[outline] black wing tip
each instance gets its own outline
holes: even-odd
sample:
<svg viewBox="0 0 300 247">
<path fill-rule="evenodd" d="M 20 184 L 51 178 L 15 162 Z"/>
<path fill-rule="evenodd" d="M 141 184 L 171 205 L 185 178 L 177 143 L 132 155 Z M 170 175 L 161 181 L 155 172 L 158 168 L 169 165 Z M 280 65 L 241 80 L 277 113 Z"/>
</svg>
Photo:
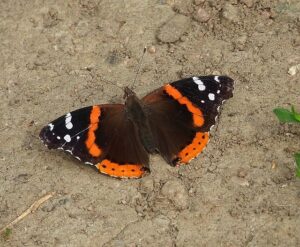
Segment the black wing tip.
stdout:
<svg viewBox="0 0 300 247">
<path fill-rule="evenodd" d="M 39 137 L 43 144 L 49 148 L 50 149 L 54 149 L 59 147 L 59 144 L 56 143 L 57 141 L 51 131 L 49 126 L 48 125 L 44 127 L 40 130 Z"/>
<path fill-rule="evenodd" d="M 223 83 L 228 84 L 233 86 L 234 85 L 234 81 L 231 77 L 225 76 L 219 76 L 219 79 L 221 83 Z"/>
<path fill-rule="evenodd" d="M 228 99 L 232 97 L 233 97 L 234 85 L 234 80 L 230 77 L 224 75 L 220 75 L 220 76 L 215 75 L 214 78 L 215 81 L 217 79 L 221 84 L 224 91 L 223 90 L 223 95 L 224 99 Z"/>
</svg>

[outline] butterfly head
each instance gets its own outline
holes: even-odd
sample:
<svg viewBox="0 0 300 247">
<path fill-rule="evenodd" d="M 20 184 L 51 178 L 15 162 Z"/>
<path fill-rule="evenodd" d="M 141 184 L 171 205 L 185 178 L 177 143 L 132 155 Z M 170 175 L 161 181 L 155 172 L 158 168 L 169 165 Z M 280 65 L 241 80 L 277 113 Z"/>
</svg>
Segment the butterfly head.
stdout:
<svg viewBox="0 0 300 247">
<path fill-rule="evenodd" d="M 141 100 L 137 97 L 134 91 L 127 87 L 124 90 L 125 106 L 128 114 L 134 119 L 138 118 L 139 120 L 139 115 L 143 115 L 142 104 Z"/>
<path fill-rule="evenodd" d="M 128 98 L 132 97 L 136 97 L 136 96 L 135 92 L 128 87 L 125 87 L 124 91 L 124 95 L 123 98 L 127 101 Z"/>
</svg>

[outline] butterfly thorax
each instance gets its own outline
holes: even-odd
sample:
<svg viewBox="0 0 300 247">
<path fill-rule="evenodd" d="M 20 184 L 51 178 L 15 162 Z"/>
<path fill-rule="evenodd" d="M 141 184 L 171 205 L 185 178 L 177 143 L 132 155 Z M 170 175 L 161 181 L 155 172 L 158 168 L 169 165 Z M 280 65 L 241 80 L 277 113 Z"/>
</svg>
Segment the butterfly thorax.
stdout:
<svg viewBox="0 0 300 247">
<path fill-rule="evenodd" d="M 126 87 L 124 91 L 125 91 L 124 98 L 125 96 L 125 109 L 127 117 L 128 120 L 132 122 L 135 126 L 137 130 L 142 143 L 147 151 L 151 153 L 157 152 L 156 151 L 157 147 L 156 147 L 153 136 L 150 126 L 147 114 L 146 113 L 145 108 L 142 102 L 136 95 L 132 90 Z"/>
</svg>

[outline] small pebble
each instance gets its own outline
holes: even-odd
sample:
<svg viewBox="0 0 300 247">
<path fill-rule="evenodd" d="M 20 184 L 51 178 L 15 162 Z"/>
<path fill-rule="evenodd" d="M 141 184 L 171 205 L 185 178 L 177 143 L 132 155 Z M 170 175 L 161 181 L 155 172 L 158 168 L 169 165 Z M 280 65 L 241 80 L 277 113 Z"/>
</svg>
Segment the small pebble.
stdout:
<svg viewBox="0 0 300 247">
<path fill-rule="evenodd" d="M 232 177 L 232 179 L 231 179 L 233 183 L 237 184 L 244 187 L 249 187 L 250 185 L 248 181 L 249 180 L 243 179 L 245 178 L 236 177 Z"/>
<path fill-rule="evenodd" d="M 188 198 L 188 194 L 183 184 L 178 180 L 173 180 L 166 182 L 163 186 L 161 190 L 162 195 L 163 195 L 167 198 L 174 204 L 177 209 L 182 210 L 186 209 L 189 205 Z"/>
<path fill-rule="evenodd" d="M 298 65 L 295 65 L 289 68 L 288 73 L 289 74 L 292 76 L 296 75 L 300 70 L 300 64 L 296 64 Z"/>
<path fill-rule="evenodd" d="M 120 201 L 121 204 L 126 205 L 127 203 L 127 201 L 123 199 L 123 200 Z"/>
<path fill-rule="evenodd" d="M 237 176 L 241 178 L 245 178 L 247 176 L 247 172 L 245 170 L 242 170 L 238 171 L 238 172 Z"/>
<path fill-rule="evenodd" d="M 192 195 L 196 192 L 195 188 L 190 188 L 189 190 L 189 194 Z"/>
<path fill-rule="evenodd" d="M 206 10 L 200 7 L 194 16 L 194 19 L 200 22 L 207 22 L 210 18 L 210 16 Z"/>
<path fill-rule="evenodd" d="M 155 46 L 151 46 L 148 48 L 148 52 L 151 54 L 152 54 L 156 53 L 156 47 Z"/>
<path fill-rule="evenodd" d="M 223 8 L 222 15 L 222 17 L 230 22 L 236 23 L 239 22 L 239 12 L 238 8 L 229 3 L 226 3 Z"/>
</svg>

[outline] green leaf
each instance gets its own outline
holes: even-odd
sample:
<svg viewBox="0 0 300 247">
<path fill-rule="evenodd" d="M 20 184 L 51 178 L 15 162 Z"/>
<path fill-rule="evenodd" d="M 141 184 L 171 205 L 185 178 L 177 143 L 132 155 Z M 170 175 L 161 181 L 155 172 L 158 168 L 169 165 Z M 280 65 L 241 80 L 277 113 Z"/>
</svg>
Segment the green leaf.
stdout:
<svg viewBox="0 0 300 247">
<path fill-rule="evenodd" d="M 300 122 L 300 120 L 298 121 L 295 117 L 294 113 L 286 109 L 282 108 L 275 108 L 273 111 L 281 123 L 282 122 Z"/>
<path fill-rule="evenodd" d="M 292 108 L 292 112 L 293 114 L 295 119 L 300 122 L 300 114 L 295 111 L 294 106 L 292 106 L 291 110 Z"/>
<path fill-rule="evenodd" d="M 295 114 L 294 116 L 297 121 L 300 122 L 300 114 Z"/>
<path fill-rule="evenodd" d="M 295 157 L 297 169 L 296 167 L 296 176 L 300 178 L 300 153 L 297 153 L 294 155 Z"/>
</svg>

